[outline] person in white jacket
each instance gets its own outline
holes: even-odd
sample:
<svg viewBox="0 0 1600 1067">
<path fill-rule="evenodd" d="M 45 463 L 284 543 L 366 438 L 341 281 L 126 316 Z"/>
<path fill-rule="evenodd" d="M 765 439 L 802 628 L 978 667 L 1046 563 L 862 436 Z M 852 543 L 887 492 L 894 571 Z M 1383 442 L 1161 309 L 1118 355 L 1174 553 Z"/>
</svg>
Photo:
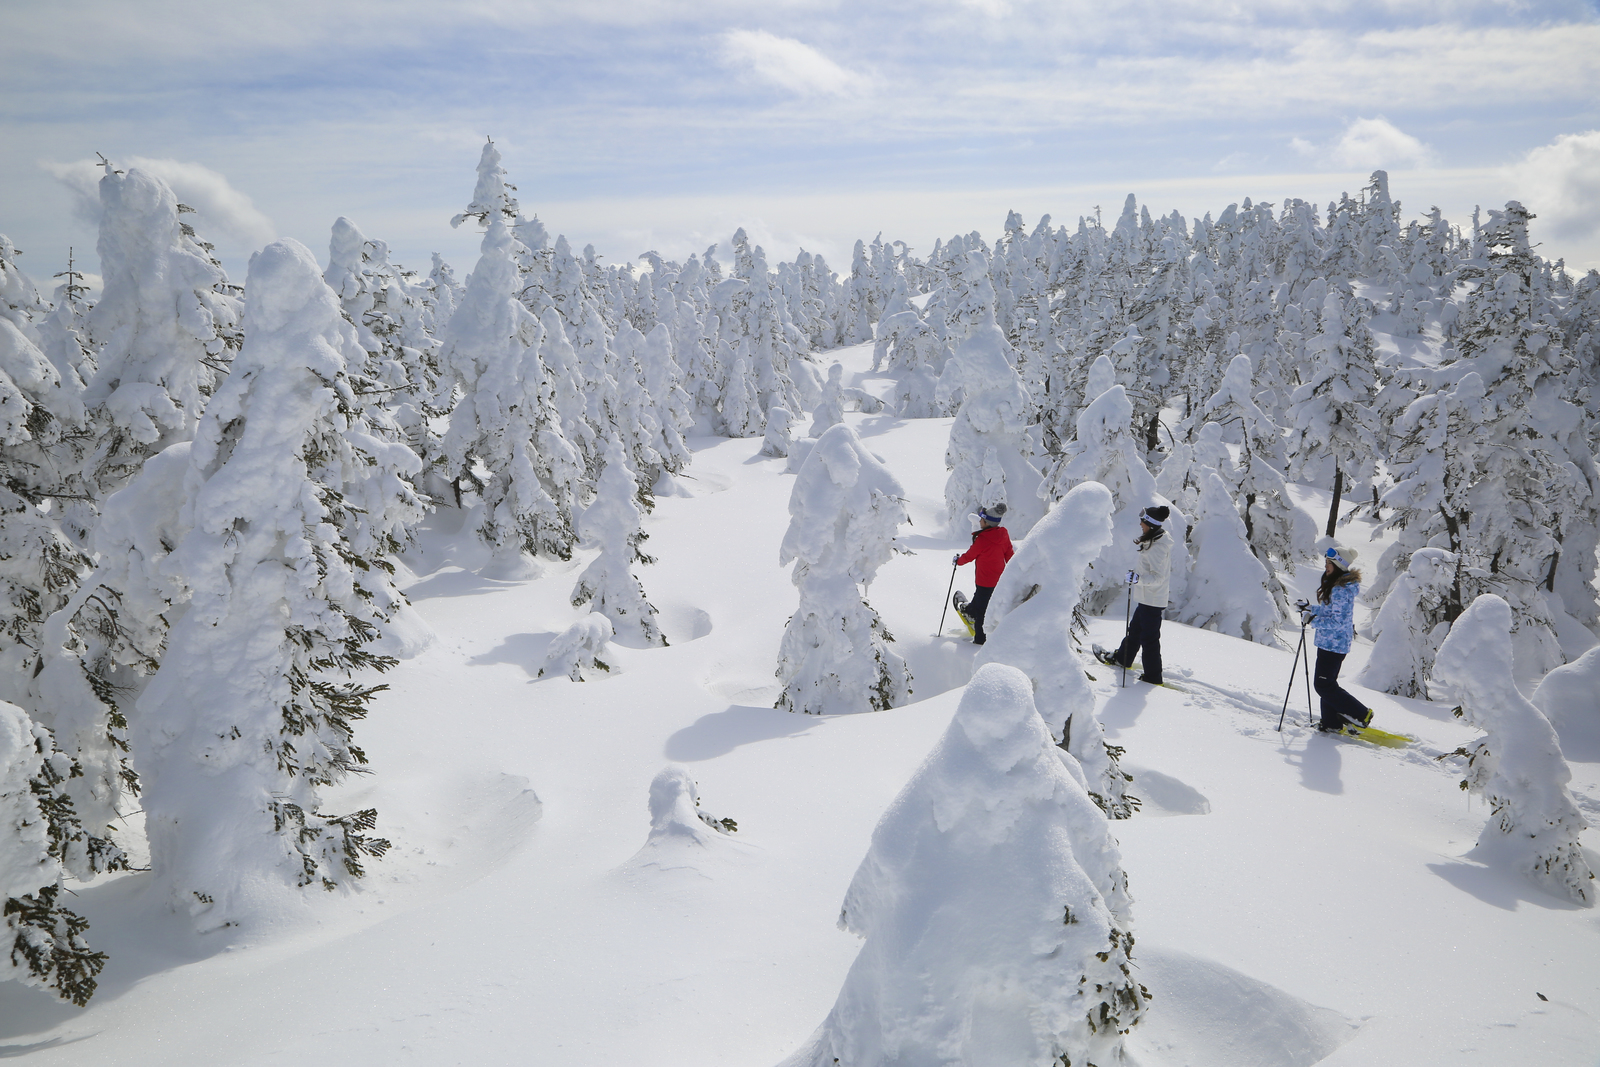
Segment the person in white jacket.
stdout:
<svg viewBox="0 0 1600 1067">
<path fill-rule="evenodd" d="M 1171 512 L 1167 506 L 1155 505 L 1146 508 L 1140 515 L 1141 534 L 1137 541 L 1136 569 L 1127 573 L 1136 607 L 1131 617 L 1125 638 L 1114 654 L 1096 646 L 1094 655 L 1104 663 L 1124 669 L 1131 666 L 1138 657 L 1142 662 L 1143 671 L 1138 680 L 1157 685 L 1162 684 L 1161 624 L 1169 595 L 1172 541 L 1163 528 Z"/>
</svg>

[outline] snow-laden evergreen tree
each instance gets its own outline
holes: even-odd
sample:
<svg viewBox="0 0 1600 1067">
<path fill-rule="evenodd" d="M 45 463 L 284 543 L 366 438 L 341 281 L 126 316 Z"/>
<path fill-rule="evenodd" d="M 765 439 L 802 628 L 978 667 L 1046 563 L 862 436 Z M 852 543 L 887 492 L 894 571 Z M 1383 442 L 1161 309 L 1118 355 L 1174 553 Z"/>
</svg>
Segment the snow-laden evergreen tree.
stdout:
<svg viewBox="0 0 1600 1067">
<path fill-rule="evenodd" d="M 823 386 L 821 398 L 813 412 L 813 418 L 807 433 L 808 437 L 819 438 L 829 427 L 843 422 L 845 397 L 843 385 L 843 365 L 836 362 L 830 366 L 827 379 Z"/>
<path fill-rule="evenodd" d="M 645 844 L 625 865 L 629 871 L 669 871 L 694 870 L 696 858 L 728 841 L 729 835 L 737 832 L 737 823 L 732 818 L 720 817 L 702 808 L 698 788 L 688 770 L 681 765 L 671 764 L 658 773 L 651 782 L 649 792 L 650 831 Z"/>
<path fill-rule="evenodd" d="M 1125 593 L 1124 575 L 1134 567 L 1133 535 L 1137 533 L 1137 515 L 1145 508 L 1160 503 L 1176 506 L 1158 494 L 1154 480 L 1142 458 L 1144 452 L 1131 431 L 1133 406 L 1121 384 L 1108 388 L 1079 413 L 1075 437 L 1040 490 L 1058 501 L 1077 485 L 1091 481 L 1101 483 L 1112 493 L 1115 509 L 1113 518 L 1114 528 L 1131 535 L 1115 537 L 1090 565 L 1082 595 L 1086 612 L 1100 615 Z M 1187 522 L 1180 511 L 1174 511 L 1166 527 L 1174 538 L 1171 578 L 1172 605 L 1181 602 L 1188 565 L 1182 534 Z M 1110 370 L 1109 358 L 1100 369 Z M 1105 380 L 1097 375 L 1097 385 Z"/>
<path fill-rule="evenodd" d="M 1003 503 L 1008 507 L 1006 528 L 1015 536 L 1024 537 L 1043 514 L 1043 503 L 1039 495 L 1040 477 L 1033 463 L 1033 441 L 1028 431 L 1032 402 L 1014 367 L 1014 351 L 995 321 L 990 310 L 957 347 L 939 380 L 938 397 L 942 404 L 958 403 L 945 456 L 946 467 L 951 471 L 945 486 L 946 515 L 952 531 L 968 533 L 967 516 L 986 506 Z"/>
<path fill-rule="evenodd" d="M 1553 592 L 1560 600 L 1561 609 L 1586 622 L 1600 617 L 1596 601 L 1596 547 L 1600 534 L 1600 480 L 1587 441 L 1586 417 L 1546 277 L 1530 247 L 1527 226 L 1532 216 L 1514 200 L 1501 212 L 1493 212 L 1483 237 L 1487 251 L 1479 265 L 1483 275 L 1468 299 L 1451 373 L 1478 372 L 1488 400 L 1468 491 L 1470 520 L 1463 536 L 1467 576 L 1482 583 L 1464 593 L 1494 592 L 1510 602 L 1516 621 L 1518 655 L 1526 670 L 1545 672 L 1564 659 L 1555 633 Z"/>
<path fill-rule="evenodd" d="M 1384 597 L 1394 580 L 1408 569 L 1410 554 L 1426 545 L 1442 549 L 1461 559 L 1467 548 L 1473 501 L 1470 496 L 1482 444 L 1487 404 L 1482 376 L 1469 370 L 1453 384 L 1444 383 L 1422 394 L 1408 406 L 1392 430 L 1396 441 L 1387 461 L 1394 484 L 1380 500 L 1390 510 L 1380 527 L 1399 531 L 1395 542 L 1384 553 L 1372 575 L 1370 598 Z M 1458 568 L 1443 595 L 1441 622 L 1453 622 L 1478 590 L 1471 588 L 1471 577 Z"/>
<path fill-rule="evenodd" d="M 1075 761 L 1056 747 L 1034 704 L 1027 675 L 999 663 L 975 671 L 948 730 L 881 819 L 843 903 L 839 926 L 866 939 L 826 1020 L 783 1067 L 888 1067 L 893 1064 L 1006 1064 L 1011 1067 L 1122 1063 L 1123 1036 L 1141 1019 L 1151 994 L 1134 978 L 1127 881 L 1109 824 L 1087 793 Z"/>
<path fill-rule="evenodd" d="M 748 344 L 741 343 L 738 355 L 730 357 L 726 364 L 729 370 L 725 391 L 721 399 L 721 415 L 728 435 L 734 437 L 751 437 L 763 432 L 763 419 L 761 402 L 748 368 Z"/>
<path fill-rule="evenodd" d="M 620 440 L 614 437 L 606 444 L 605 461 L 594 499 L 583 512 L 577 527 L 585 547 L 598 549 L 598 553 L 580 575 L 570 598 L 574 607 L 593 602 L 592 610 L 609 618 L 615 634 L 626 639 L 626 643 L 659 647 L 667 644 L 656 621 L 656 609 L 647 601 L 642 585 L 632 572 L 633 565 L 655 562 L 640 547 L 648 536 L 642 529 L 642 513 L 636 501 L 637 483 Z"/>
<path fill-rule="evenodd" d="M 1311 363 L 1293 394 L 1287 417 L 1291 427 L 1289 451 L 1291 473 L 1303 481 L 1331 486 L 1333 494 L 1325 536 L 1334 537 L 1339 505 L 1346 488 L 1369 477 L 1378 449 L 1369 407 L 1377 387 L 1370 334 L 1364 322 L 1351 319 L 1338 294 L 1328 294 L 1322 308 L 1320 332 L 1306 343 Z"/>
<path fill-rule="evenodd" d="M 569 559 L 576 537 L 573 515 L 576 494 L 583 486 L 583 463 L 564 432 L 552 386 L 539 355 L 547 330 L 517 298 L 521 286 L 516 257 L 522 247 L 509 228 L 517 209 L 506 188 L 493 144 L 485 146 L 474 200 L 462 217 L 481 215 L 487 223 L 480 259 L 446 331 L 441 360 L 455 378 L 462 393 L 441 446 L 449 478 L 476 488 L 480 501 L 471 519 L 480 539 L 496 553 L 496 566 L 506 573 L 520 573 L 522 553 Z"/>
<path fill-rule="evenodd" d="M 1407 571 L 1392 585 L 1372 625 L 1373 651 L 1358 680 L 1364 687 L 1407 697 L 1428 698 L 1426 681 L 1431 673 L 1436 653 L 1450 627 L 1446 615 L 1451 595 L 1458 585 L 1459 556 L 1440 548 L 1421 548 L 1411 553 Z"/>
<path fill-rule="evenodd" d="M 1190 533 L 1192 560 L 1185 596 L 1176 614 L 1178 621 L 1264 644 L 1276 645 L 1275 628 L 1281 616 L 1269 584 L 1272 576 L 1250 550 L 1244 525 L 1220 475 L 1210 469 L 1201 478 L 1199 506 Z"/>
<path fill-rule="evenodd" d="M 674 474 L 682 472 L 690 463 L 691 451 L 684 436 L 695 423 L 694 401 L 682 387 L 683 376 L 675 357 L 671 331 L 665 323 L 657 323 L 646 334 L 642 345 L 636 355 L 641 367 L 642 381 L 653 404 L 659 439 L 655 446 L 665 470 Z"/>
<path fill-rule="evenodd" d="M 1435 660 L 1433 681 L 1442 694 L 1461 703 L 1457 711 L 1469 724 L 1485 731 L 1484 738 L 1453 753 L 1468 760 L 1462 788 L 1485 798 L 1492 814 L 1478 840 L 1477 853 L 1483 859 L 1503 862 L 1529 876 L 1543 888 L 1590 907 L 1595 901 L 1594 879 L 1578 837 L 1588 825 L 1569 792 L 1570 771 L 1550 721 L 1519 692 L 1513 677 L 1512 612 L 1505 600 L 1491 593 L 1477 597 L 1452 627 Z"/>
<path fill-rule="evenodd" d="M 794 564 L 791 578 L 800 591 L 799 605 L 786 626 L 780 645 L 777 675 L 784 688 L 775 706 L 794 712 L 829 714 L 882 710 L 904 703 L 910 694 L 911 675 L 903 659 L 888 647 L 893 638 L 863 594 L 880 568 L 899 549 L 896 530 L 907 521 L 904 490 L 887 468 L 867 450 L 849 424 L 840 423 L 825 431 L 800 467 L 789 501 L 791 520 L 780 549 L 779 565 Z"/>
<path fill-rule="evenodd" d="M 435 337 L 441 336 L 464 293 L 464 287 L 456 280 L 453 269 L 436 251 L 431 258 L 431 267 L 424 289 L 424 301 L 428 314 L 425 321 L 429 333 Z"/>
<path fill-rule="evenodd" d="M 117 714 L 93 714 L 81 719 L 62 707 L 41 677 L 50 644 L 45 622 L 72 601 L 93 566 L 85 553 L 63 527 L 79 505 L 91 516 L 79 468 L 86 429 L 81 381 L 69 361 L 64 374 L 40 347 L 46 341 L 34 322 L 39 315 L 52 320 L 30 279 L 18 269 L 11 241 L 0 235 L 0 698 L 21 705 L 39 725 L 53 731 L 54 742 L 75 768 L 60 789 L 86 827 L 57 856 L 71 876 L 81 879 L 125 865 L 110 828 L 134 779 L 118 747 L 125 745 L 125 724 Z"/>
<path fill-rule="evenodd" d="M 762 455 L 782 458 L 790 455 L 794 417 L 788 410 L 780 406 L 775 406 L 768 411 L 761 452 Z"/>
<path fill-rule="evenodd" d="M 84 834 L 68 797 L 60 787 L 77 769 L 68 755 L 55 750 L 49 730 L 29 720 L 22 708 L 0 701 L 0 921 L 0 935 L 8 949 L 0 968 L 0 981 L 13 980 L 52 991 L 60 998 L 84 1007 L 96 989 L 96 979 L 108 957 L 91 949 L 82 937 L 89 924 L 58 899 L 64 878 L 63 855 Z"/>
<path fill-rule="evenodd" d="M 441 461 L 438 435 L 429 420 L 448 414 L 449 393 L 441 396 L 438 350 L 441 344 L 428 330 L 429 315 L 424 292 L 407 281 L 407 272 L 390 263 L 387 244 L 369 239 L 347 218 L 341 217 L 333 223 L 328 266 L 323 274 L 355 328 L 366 359 L 363 365 L 349 369 L 370 422 L 381 431 L 391 423 L 427 466 Z"/>
<path fill-rule="evenodd" d="M 160 567 L 182 578 L 186 603 L 174 602 L 162 665 L 138 699 L 133 732 L 155 880 L 174 907 L 185 908 L 201 931 L 246 921 L 282 885 L 335 889 L 362 875 L 365 859 L 382 855 L 389 843 L 370 834 L 377 816 L 372 809 L 337 815 L 322 810 L 322 793 L 368 762 L 352 733 L 380 686 L 349 680 L 352 673 L 396 663 L 368 649 L 394 600 L 387 559 L 422 510 L 406 479 L 420 470 L 419 458 L 401 443 L 382 440 L 362 419 L 345 367 L 363 353 L 312 253 L 294 241 L 283 239 L 251 257 L 243 343 L 227 379 L 212 398 L 188 452 L 179 522 L 185 529 Z"/>
<path fill-rule="evenodd" d="M 187 212 L 163 180 L 136 167 L 122 173 L 109 166 L 99 185 L 102 212 L 98 240 L 103 290 L 87 321 L 98 364 L 86 394 L 97 444 L 86 465 L 93 496 L 100 498 L 126 483 L 146 459 L 174 442 L 190 440 L 206 404 L 237 347 L 241 303 L 218 261 L 180 215 Z"/>
<path fill-rule="evenodd" d="M 1073 642 L 1074 620 L 1087 567 L 1113 538 L 1111 493 L 1103 486 L 1090 481 L 1076 487 L 1041 520 L 1021 543 L 996 587 L 985 622 L 991 636 L 976 659 L 976 664 L 1003 663 L 1023 671 L 1031 680 L 1037 709 L 1059 742 L 1082 766 L 1090 797 L 1112 820 L 1129 818 L 1140 802 L 1126 791 L 1131 778 L 1118 764 L 1123 749 L 1110 745 L 1095 711 L 1095 700 Z"/>
<path fill-rule="evenodd" d="M 539 678 L 565 676 L 575 682 L 587 681 L 592 672 L 610 673 L 611 665 L 602 657 L 608 655 L 607 647 L 615 632 L 610 619 L 597 611 L 590 611 L 552 641 L 547 651 L 545 662 L 538 674 Z"/>
<path fill-rule="evenodd" d="M 1281 432 L 1256 403 L 1253 396 L 1251 359 L 1242 353 L 1230 361 L 1218 389 L 1206 402 L 1202 413 L 1225 431 L 1233 430 L 1239 444 L 1239 456 L 1232 469 L 1229 488 L 1237 500 L 1250 548 L 1269 573 L 1269 588 L 1281 614 L 1288 614 L 1287 598 L 1277 572 L 1280 568 L 1292 570 L 1307 544 L 1297 533 L 1298 513 L 1290 501 L 1286 484 L 1279 470 Z"/>
</svg>

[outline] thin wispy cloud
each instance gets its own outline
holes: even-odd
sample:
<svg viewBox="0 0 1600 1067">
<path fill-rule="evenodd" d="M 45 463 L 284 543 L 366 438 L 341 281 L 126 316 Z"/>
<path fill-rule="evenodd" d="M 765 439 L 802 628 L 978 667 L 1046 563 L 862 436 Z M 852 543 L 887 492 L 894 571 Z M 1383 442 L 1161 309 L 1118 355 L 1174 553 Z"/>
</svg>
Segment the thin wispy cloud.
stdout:
<svg viewBox="0 0 1600 1067">
<path fill-rule="evenodd" d="M 249 197 L 234 187 L 225 176 L 200 164 L 178 160 L 132 157 L 112 161 L 120 169 L 135 167 L 162 179 L 171 187 L 179 202 L 195 209 L 197 229 L 215 244 L 231 246 L 231 250 L 253 250 L 275 239 L 278 231 L 270 219 L 257 209 Z M 79 160 L 70 162 L 42 162 L 40 166 L 73 194 L 73 212 L 82 222 L 98 226 L 101 210 L 98 184 L 105 171 L 97 160 Z"/>
<path fill-rule="evenodd" d="M 776 87 L 800 95 L 850 96 L 866 92 L 871 86 L 871 78 L 846 69 L 814 48 L 795 39 L 778 36 L 763 30 L 731 30 L 721 36 L 721 58 L 728 66 Z"/>
</svg>

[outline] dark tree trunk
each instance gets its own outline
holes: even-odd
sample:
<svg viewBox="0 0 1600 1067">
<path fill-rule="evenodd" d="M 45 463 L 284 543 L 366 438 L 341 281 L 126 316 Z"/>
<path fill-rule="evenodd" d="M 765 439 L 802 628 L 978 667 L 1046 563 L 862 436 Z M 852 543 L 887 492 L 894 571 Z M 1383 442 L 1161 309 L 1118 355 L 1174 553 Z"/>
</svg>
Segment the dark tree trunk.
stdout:
<svg viewBox="0 0 1600 1067">
<path fill-rule="evenodd" d="M 1342 469 L 1336 467 L 1330 510 L 1326 528 L 1326 536 L 1330 538 L 1335 536 L 1337 522 L 1344 484 L 1344 479 Z"/>
</svg>

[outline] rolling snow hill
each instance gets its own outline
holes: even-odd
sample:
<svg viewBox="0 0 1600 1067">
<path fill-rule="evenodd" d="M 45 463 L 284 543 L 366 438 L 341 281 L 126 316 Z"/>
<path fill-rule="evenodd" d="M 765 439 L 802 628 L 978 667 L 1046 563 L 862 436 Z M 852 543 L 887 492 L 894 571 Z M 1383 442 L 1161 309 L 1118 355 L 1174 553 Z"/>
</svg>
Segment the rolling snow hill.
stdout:
<svg viewBox="0 0 1600 1067">
<path fill-rule="evenodd" d="M 795 1051 L 828 1012 L 861 942 L 836 928 L 841 900 L 881 814 L 949 724 L 975 653 L 952 614 L 935 636 L 956 539 L 943 528 L 944 450 L 951 420 L 849 415 L 848 420 L 907 488 L 913 524 L 868 594 L 913 670 L 913 703 L 881 713 L 817 719 L 774 710 L 777 643 L 797 595 L 778 559 L 792 477 L 752 439 L 699 438 L 693 465 L 645 522 L 656 564 L 637 570 L 671 645 L 616 649 L 613 675 L 586 683 L 536 678 L 549 643 L 577 617 L 567 598 L 585 555 L 516 583 L 480 577 L 486 558 L 449 508 L 433 515 L 406 561 L 414 613 L 390 640 L 406 656 L 361 732 L 374 771 L 329 805 L 374 806 L 394 847 L 353 895 L 327 897 L 255 927 L 197 936 L 131 873 L 103 877 L 76 898 L 109 962 L 92 1005 L 81 1011 L 13 982 L 0 989 L 0 1053 L 40 1064 L 536 1064 L 542 1067 L 767 1067 Z M 1552 896 L 1472 850 L 1488 813 L 1459 789 L 1459 761 L 1437 759 L 1477 736 L 1440 705 L 1368 693 L 1380 726 L 1418 738 L 1402 752 L 1319 736 L 1307 729 L 1303 681 L 1277 731 L 1297 631 L 1278 649 L 1167 622 L 1168 690 L 1145 687 L 1088 664 L 1108 739 L 1122 747 L 1144 810 L 1114 827 L 1134 896 L 1135 962 L 1155 1001 L 1128 1046 L 1141 1067 L 1600 1064 L 1600 916 Z M 650 837 L 650 782 L 669 763 L 688 769 L 707 812 L 737 820 L 738 832 L 698 842 Z M 1600 816 L 1600 762 L 1572 762 L 1574 795 L 1591 821 Z M 871 390 L 870 345 L 834 352 L 856 384 Z M 1092 621 L 1089 638 L 1110 644 L 1121 632 L 1121 614 Z M 1300 506 L 1319 519 L 1327 496 L 1300 489 Z M 1345 676 L 1355 677 L 1371 646 L 1358 640 Z M 1297 593 L 1309 592 L 1317 570 L 1307 565 Z"/>
</svg>

